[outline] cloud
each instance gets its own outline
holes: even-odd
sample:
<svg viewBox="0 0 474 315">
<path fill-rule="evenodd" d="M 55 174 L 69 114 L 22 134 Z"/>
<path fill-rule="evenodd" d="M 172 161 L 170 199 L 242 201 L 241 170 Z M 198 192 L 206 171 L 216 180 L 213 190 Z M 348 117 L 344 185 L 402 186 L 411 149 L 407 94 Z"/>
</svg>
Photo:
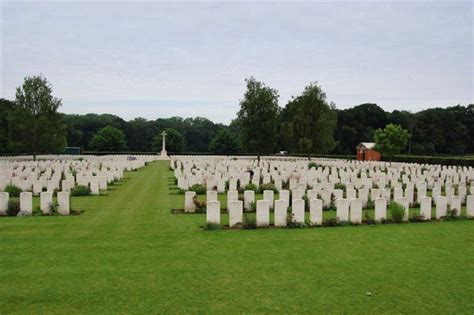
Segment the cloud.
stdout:
<svg viewBox="0 0 474 315">
<path fill-rule="evenodd" d="M 367 102 L 375 102 L 387 109 L 417 110 L 421 107 L 450 105 L 473 102 L 473 14 L 472 3 L 173 3 L 50 3 L 3 3 L 2 58 L 2 96 L 13 99 L 15 87 L 20 85 L 25 76 L 43 73 L 53 85 L 55 94 L 62 98 L 67 112 L 106 111 L 132 118 L 139 114 L 149 118 L 168 115 L 189 116 L 195 114 L 227 122 L 234 116 L 245 88 L 244 78 L 254 76 L 280 91 L 282 107 L 292 95 L 300 93 L 309 82 L 319 81 L 331 101 L 341 108 Z"/>
</svg>

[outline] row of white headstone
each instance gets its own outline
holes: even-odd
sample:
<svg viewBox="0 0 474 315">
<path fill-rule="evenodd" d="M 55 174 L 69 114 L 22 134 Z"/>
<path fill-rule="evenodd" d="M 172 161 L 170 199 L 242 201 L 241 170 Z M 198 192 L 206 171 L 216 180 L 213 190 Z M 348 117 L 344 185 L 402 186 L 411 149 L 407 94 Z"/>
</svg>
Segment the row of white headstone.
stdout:
<svg viewBox="0 0 474 315">
<path fill-rule="evenodd" d="M 340 199 L 336 200 L 336 216 L 341 221 L 348 221 L 354 223 L 362 223 L 362 200 L 359 198 L 352 199 Z M 268 200 L 258 200 L 256 203 L 256 221 L 257 227 L 265 227 L 270 225 L 270 209 L 271 205 Z M 286 226 L 288 221 L 288 200 L 282 199 L 274 201 L 274 225 L 278 227 Z M 229 226 L 234 227 L 243 222 L 243 215 L 244 203 L 240 200 L 233 200 L 228 203 Z M 323 221 L 323 201 L 320 199 L 309 199 L 309 220 L 311 225 L 321 225 Z M 221 210 L 220 201 L 216 200 L 207 201 L 206 218 L 207 223 L 221 224 Z M 291 211 L 291 221 L 298 223 L 305 223 L 305 200 L 301 199 L 293 200 Z M 376 221 L 387 219 L 387 200 L 384 198 L 375 198 L 375 213 L 374 217 Z M 422 197 L 420 205 L 420 215 L 424 216 L 425 220 L 430 220 L 432 216 L 432 197 Z M 435 215 L 437 220 L 447 215 L 447 197 L 443 196 L 438 196 L 436 204 Z M 470 217 L 474 217 L 474 195 L 467 196 L 466 215 Z M 405 209 L 404 216 L 404 220 L 408 221 L 410 213 L 409 203 L 407 197 L 401 197 L 397 202 L 401 204 Z M 455 209 L 452 204 L 450 210 L 457 209 L 457 215 L 460 215 L 461 206 L 460 202 Z"/>
<path fill-rule="evenodd" d="M 220 193 L 225 191 L 227 181 L 229 190 L 236 190 L 251 182 L 258 186 L 263 183 L 273 183 L 278 190 L 282 190 L 282 182 L 289 182 L 289 190 L 323 187 L 327 189 L 333 189 L 336 183 L 344 184 L 349 188 L 371 188 L 375 187 L 384 188 L 388 186 L 392 188 L 401 188 L 404 183 L 410 188 L 414 186 L 418 188 L 425 187 L 428 191 L 436 188 L 456 186 L 467 188 L 467 184 L 474 180 L 474 169 L 470 167 L 410 164 L 404 163 L 367 162 L 336 160 L 316 160 L 317 167 L 310 167 L 308 161 L 295 158 L 288 160 L 281 160 L 265 157 L 260 162 L 247 157 L 174 156 L 169 166 L 174 169 L 175 176 L 178 181 L 178 187 L 185 190 L 194 184 L 202 184 L 211 189 L 216 188 Z"/>
<path fill-rule="evenodd" d="M 374 201 L 378 198 L 384 198 L 387 202 L 407 199 L 409 206 L 413 206 L 415 202 L 415 191 L 411 188 L 406 188 L 405 192 L 401 189 L 394 189 L 392 197 L 391 189 L 377 189 L 379 188 L 367 189 L 363 188 L 358 190 L 354 189 L 349 189 L 344 192 L 342 189 L 315 191 L 317 190 L 308 190 L 306 196 L 308 200 L 315 199 L 322 199 L 323 207 L 329 206 L 333 200 L 344 199 L 353 199 L 358 198 L 362 200 L 362 205 L 365 208 L 370 200 Z M 306 194 L 303 190 L 295 190 L 291 191 L 291 198 L 289 190 L 281 190 L 279 193 L 279 198 L 288 201 L 302 199 Z M 456 195 L 449 195 L 445 196 L 448 205 L 452 208 L 458 208 L 466 202 L 466 194 Z M 185 212 L 195 212 L 194 198 L 197 194 L 191 190 L 185 193 Z M 251 203 L 255 202 L 255 192 L 252 190 L 247 190 L 243 192 L 244 209 L 249 209 Z M 268 201 L 271 207 L 273 208 L 274 197 L 275 193 L 271 190 L 265 190 L 263 193 L 263 199 Z M 227 208 L 229 207 L 229 203 L 239 199 L 239 191 L 227 191 Z M 206 196 L 206 201 L 217 201 L 218 191 L 207 191 Z M 417 189 L 417 195 L 416 202 L 421 203 L 424 197 L 427 197 L 426 189 Z M 441 195 L 432 195 L 435 205 Z"/>
<path fill-rule="evenodd" d="M 58 192 L 57 197 L 58 213 L 61 215 L 70 215 L 70 192 Z M 30 192 L 21 192 L 20 195 L 20 212 L 29 215 L 33 214 L 33 194 Z M 53 193 L 49 192 L 42 192 L 40 195 L 40 207 L 42 213 L 46 214 L 50 213 L 53 202 Z M 9 200 L 9 193 L 4 192 L 0 192 L 0 215 L 5 215 L 7 212 Z"/>
<path fill-rule="evenodd" d="M 135 170 L 144 166 L 146 162 L 155 159 L 153 156 L 142 156 L 134 157 L 136 160 L 128 160 L 127 156 L 120 155 L 116 156 L 89 156 L 81 157 L 81 160 L 73 160 L 71 156 L 61 156 L 65 160 L 59 160 L 53 156 L 49 156 L 52 160 L 33 161 L 15 160 L 13 158 L 5 159 L 0 159 L 0 191 L 3 191 L 7 185 L 12 184 L 18 187 L 23 191 L 32 191 L 34 195 L 39 195 L 44 189 L 48 192 L 53 192 L 56 190 L 69 191 L 77 185 L 89 186 L 93 194 L 99 194 L 99 190 L 107 190 L 107 185 L 115 180 L 119 180 L 123 178 L 123 171 Z"/>
</svg>

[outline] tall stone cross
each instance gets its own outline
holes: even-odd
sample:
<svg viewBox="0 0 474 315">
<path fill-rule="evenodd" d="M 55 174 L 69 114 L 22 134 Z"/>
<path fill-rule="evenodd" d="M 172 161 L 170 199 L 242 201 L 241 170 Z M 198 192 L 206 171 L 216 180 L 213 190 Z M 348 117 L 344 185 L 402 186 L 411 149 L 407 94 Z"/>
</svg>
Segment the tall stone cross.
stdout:
<svg viewBox="0 0 474 315">
<path fill-rule="evenodd" d="M 165 138 L 167 134 L 164 130 L 161 134 L 162 136 L 162 145 L 161 156 L 167 156 L 166 146 L 165 139 Z"/>
</svg>

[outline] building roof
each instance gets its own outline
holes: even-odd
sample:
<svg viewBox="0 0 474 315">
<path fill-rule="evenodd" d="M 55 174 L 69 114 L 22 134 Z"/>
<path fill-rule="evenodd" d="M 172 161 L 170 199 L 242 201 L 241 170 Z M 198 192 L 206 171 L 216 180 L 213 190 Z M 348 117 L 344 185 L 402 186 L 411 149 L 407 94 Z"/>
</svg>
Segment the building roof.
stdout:
<svg viewBox="0 0 474 315">
<path fill-rule="evenodd" d="M 373 142 L 363 142 L 359 144 L 358 147 L 362 145 L 364 148 L 369 149 L 374 149 L 375 147 L 375 143 Z"/>
</svg>

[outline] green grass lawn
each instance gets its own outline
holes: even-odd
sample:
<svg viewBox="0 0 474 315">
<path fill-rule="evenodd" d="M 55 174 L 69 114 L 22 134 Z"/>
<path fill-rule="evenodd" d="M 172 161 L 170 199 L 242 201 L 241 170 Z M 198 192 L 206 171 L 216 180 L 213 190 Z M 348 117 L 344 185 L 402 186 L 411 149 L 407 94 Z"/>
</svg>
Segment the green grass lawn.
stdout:
<svg viewBox="0 0 474 315">
<path fill-rule="evenodd" d="M 85 313 L 202 313 L 272 312 L 402 313 L 474 313 L 474 221 L 437 222 L 414 224 L 301 229 L 278 229 L 203 231 L 198 227 L 205 222 L 205 214 L 170 214 L 170 208 L 183 208 L 184 195 L 169 194 L 173 179 L 166 162 L 154 162 L 137 172 L 127 173 L 124 180 L 102 196 L 72 198 L 72 208 L 86 211 L 81 216 L 51 217 L 0 218 L 0 313 L 55 313 L 62 314 Z"/>
</svg>

